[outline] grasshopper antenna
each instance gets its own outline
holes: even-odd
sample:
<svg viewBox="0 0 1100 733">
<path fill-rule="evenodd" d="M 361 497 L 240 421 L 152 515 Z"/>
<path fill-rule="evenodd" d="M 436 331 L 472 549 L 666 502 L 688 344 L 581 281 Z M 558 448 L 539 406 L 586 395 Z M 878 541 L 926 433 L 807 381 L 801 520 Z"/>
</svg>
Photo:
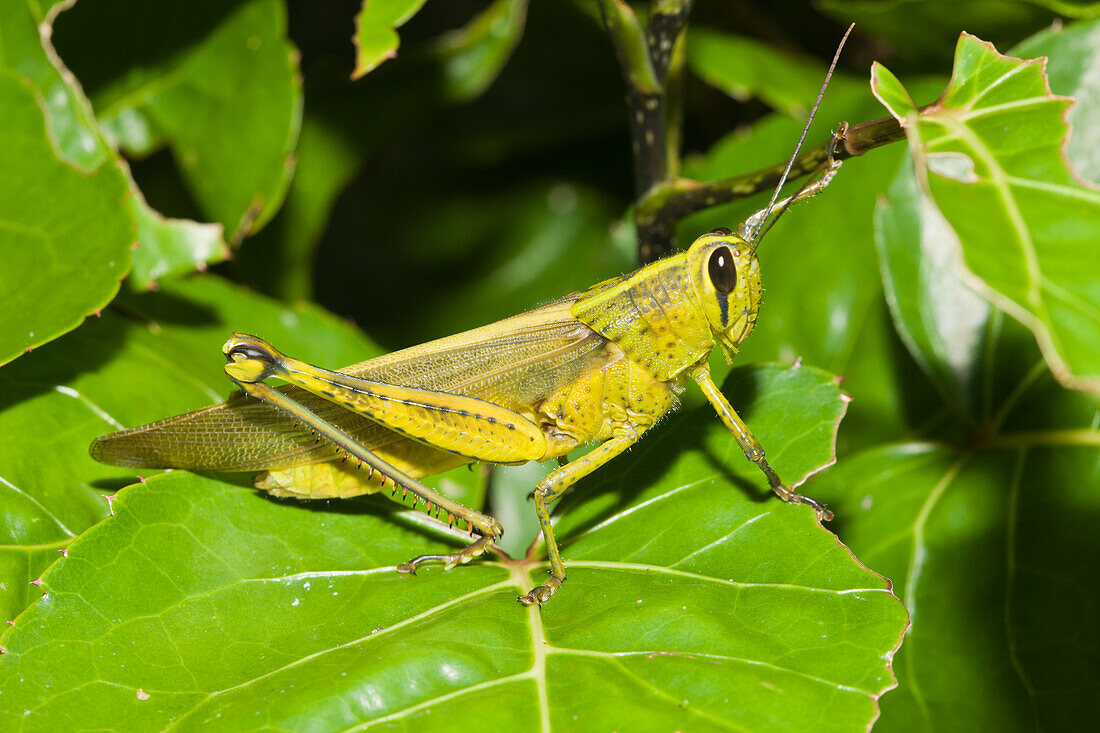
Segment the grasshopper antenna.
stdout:
<svg viewBox="0 0 1100 733">
<path fill-rule="evenodd" d="M 845 44 L 855 25 L 853 22 L 844 33 L 828 69 L 824 80 L 793 152 L 766 208 L 750 217 L 739 227 L 739 234 L 753 246 L 753 252 L 757 248 L 761 239 L 776 221 L 772 221 L 761 233 L 761 227 L 774 209 L 778 208 L 780 216 L 793 202 L 816 193 L 825 187 L 835 174 L 839 162 L 833 160 L 833 146 L 846 130 L 846 123 L 834 135 L 828 150 L 828 161 L 825 173 L 817 182 L 806 184 L 793 195 L 787 198 L 776 207 L 776 201 L 783 186 L 784 186 L 814 118 L 836 67 Z"/>
</svg>

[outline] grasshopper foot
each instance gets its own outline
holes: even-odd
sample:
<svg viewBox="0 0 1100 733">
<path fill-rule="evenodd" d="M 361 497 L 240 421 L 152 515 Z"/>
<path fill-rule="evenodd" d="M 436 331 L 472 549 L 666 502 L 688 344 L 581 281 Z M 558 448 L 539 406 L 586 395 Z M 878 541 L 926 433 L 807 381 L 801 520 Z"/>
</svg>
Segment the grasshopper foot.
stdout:
<svg viewBox="0 0 1100 733">
<path fill-rule="evenodd" d="M 491 536 L 483 536 L 457 553 L 452 554 L 424 555 L 415 557 L 397 566 L 396 570 L 400 573 L 411 574 L 415 575 L 416 569 L 425 564 L 440 564 L 449 569 L 457 565 L 467 563 L 484 553 L 494 543 L 495 537 Z"/>
<path fill-rule="evenodd" d="M 814 511 L 819 521 L 831 521 L 834 517 L 832 512 L 819 502 L 809 497 L 794 492 L 784 488 L 782 492 L 777 491 L 782 499 L 787 502 L 793 504 L 804 504 L 810 506 Z"/>
<path fill-rule="evenodd" d="M 540 606 L 551 598 L 561 585 L 564 579 L 552 575 L 545 584 L 534 588 L 528 592 L 517 597 L 518 601 L 528 606 L 535 604 Z"/>
<path fill-rule="evenodd" d="M 831 521 L 834 517 L 833 513 L 822 504 L 811 498 L 800 494 L 792 493 L 790 502 L 796 504 L 805 504 L 811 507 L 814 511 L 819 521 Z"/>
<path fill-rule="evenodd" d="M 781 499 L 791 504 L 804 504 L 810 506 L 814 511 L 819 521 L 831 521 L 834 517 L 832 512 L 819 502 L 809 497 L 796 493 L 781 485 L 774 487 L 775 493 L 779 495 Z"/>
<path fill-rule="evenodd" d="M 425 564 L 438 564 L 449 565 L 453 555 L 421 555 L 397 566 L 396 568 L 399 573 L 415 575 L 418 567 Z"/>
</svg>

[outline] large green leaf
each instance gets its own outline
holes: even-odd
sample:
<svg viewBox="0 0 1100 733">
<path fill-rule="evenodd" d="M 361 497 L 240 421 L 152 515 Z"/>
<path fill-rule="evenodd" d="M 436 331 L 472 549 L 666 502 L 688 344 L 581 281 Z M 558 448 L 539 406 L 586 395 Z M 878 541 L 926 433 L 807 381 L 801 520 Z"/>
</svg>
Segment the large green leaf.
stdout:
<svg viewBox="0 0 1100 733">
<path fill-rule="evenodd" d="M 803 507 L 787 506 L 763 491 L 756 473 L 714 416 L 694 412 L 667 422 L 641 449 L 615 461 L 563 511 L 561 529 L 571 578 L 543 609 L 522 607 L 514 598 L 542 577 L 542 562 L 482 561 L 450 571 L 426 569 L 414 577 L 398 575 L 392 567 L 412 554 L 439 549 L 445 534 L 381 499 L 317 505 L 272 501 L 237 485 L 177 472 L 121 491 L 113 515 L 77 541 L 42 581 L 45 593 L 5 635 L 0 695 L 21 701 L 4 725 L 29 729 L 81 726 L 163 727 L 172 724 L 236 730 L 257 725 L 333 729 L 363 724 L 466 726 L 467 715 L 504 729 L 574 727 L 574 717 L 642 730 L 666 729 L 675 720 L 694 720 L 705 729 L 726 720 L 755 730 L 781 720 L 841 728 L 866 727 L 877 713 L 877 698 L 893 684 L 888 665 L 907 618 L 883 579 L 864 569 Z M 739 371 L 730 393 L 771 450 L 779 473 L 793 483 L 828 460 L 844 402 L 831 375 L 815 370 L 773 366 Z"/>
<path fill-rule="evenodd" d="M 962 256 L 981 293 L 1032 329 L 1053 371 L 1067 384 L 1100 391 L 1100 345 L 1093 336 L 1100 328 L 1100 270 L 1080 265 L 1095 259 L 1096 242 L 1100 240 L 1100 192 L 1077 182 L 1062 152 L 1068 132 L 1063 115 L 1071 100 L 1050 95 L 1039 61 L 1024 62 L 997 54 L 993 47 L 964 34 L 958 45 L 955 73 L 940 101 L 919 114 L 896 78 L 878 64 L 873 71 L 873 85 L 882 102 L 907 128 L 916 150 L 917 173 L 960 242 Z"/>
<path fill-rule="evenodd" d="M 4 265 L 0 270 L 0 297 L 6 314 L 0 327 L 0 364 L 77 326 L 89 314 L 107 305 L 130 267 L 130 248 L 135 239 L 133 215 L 126 203 L 126 181 L 98 134 L 79 92 L 62 75 L 42 44 L 37 19 L 24 2 L 5 0 L 0 3 L 0 92 L 4 114 L 4 141 L 0 148 L 0 245 Z"/>
<path fill-rule="evenodd" d="M 142 287 L 151 287 L 157 278 L 165 274 L 192 270 L 198 265 L 223 259 L 227 253 L 220 227 L 163 217 L 150 207 L 130 177 L 128 168 L 118 157 L 102 134 L 87 101 L 51 45 L 53 27 L 58 13 L 69 8 L 58 3 L 46 10 L 18 0 L 5 0 L 0 7 L 5 16 L 2 26 L 5 64 L 27 79 L 40 98 L 57 155 L 83 171 L 100 171 L 112 166 L 119 168 L 129 190 L 125 205 L 100 209 L 106 225 L 125 226 L 129 231 L 128 240 L 138 248 L 132 255 L 131 281 Z M 121 269 L 110 279 L 117 283 L 131 255 L 106 255 L 102 252 L 97 268 L 113 260 Z M 78 286 L 81 278 L 59 275 L 56 281 Z M 24 162 L 19 166 L 22 171 L 38 171 Z M 18 185 L 15 172 L 6 177 L 14 185 Z M 85 34 L 84 39 L 98 38 L 98 34 Z M 96 289 L 85 289 L 87 295 L 93 295 Z M 100 177 L 119 174 L 102 172 Z"/>
<path fill-rule="evenodd" d="M 1097 409 L 1081 396 L 1057 387 L 1048 374 L 1032 382 L 1020 380 L 1020 399 L 997 403 L 1007 418 L 983 444 L 962 445 L 916 442 L 885 445 L 848 459 L 814 485 L 814 491 L 835 501 L 842 535 L 863 560 L 893 579 L 911 615 L 912 626 L 896 662 L 900 689 L 886 698 L 878 730 L 994 730 L 1078 729 L 1081 721 L 1095 718 L 1100 680 L 1086 661 L 1100 653 L 1100 639 L 1092 622 L 1100 602 L 1092 569 L 1078 560 L 1100 552 L 1092 524 L 1100 511 L 1100 441 Z M 1004 358 L 1015 358 L 1002 339 L 994 339 Z M 1041 366 L 1032 344 L 1030 357 Z"/>
<path fill-rule="evenodd" d="M 978 408 L 979 393 L 976 387 L 991 307 L 966 284 L 959 269 L 960 245 L 958 238 L 932 204 L 921 194 L 911 166 L 907 161 L 891 186 L 889 198 L 880 200 L 875 230 L 876 240 L 880 253 L 887 300 L 896 326 L 911 352 L 942 394 L 946 403 L 960 409 L 964 419 Z"/>
</svg>

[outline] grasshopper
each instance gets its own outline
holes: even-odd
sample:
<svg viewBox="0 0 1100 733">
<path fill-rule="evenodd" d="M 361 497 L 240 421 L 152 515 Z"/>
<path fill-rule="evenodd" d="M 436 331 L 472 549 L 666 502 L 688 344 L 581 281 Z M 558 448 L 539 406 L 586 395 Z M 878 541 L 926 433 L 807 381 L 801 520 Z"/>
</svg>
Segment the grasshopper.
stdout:
<svg viewBox="0 0 1100 733">
<path fill-rule="evenodd" d="M 772 204 L 733 232 L 723 227 L 702 235 L 685 251 L 509 319 L 330 372 L 287 356 L 257 337 L 235 332 L 224 346 L 226 375 L 244 391 L 226 402 L 95 439 L 89 451 L 96 460 L 115 465 L 229 471 L 262 471 L 255 484 L 275 495 L 308 498 L 347 497 L 390 489 L 426 502 L 429 513 L 463 520 L 475 541 L 455 553 L 414 557 L 396 569 L 409 574 L 426 563 L 464 564 L 486 552 L 503 533 L 499 522 L 427 487 L 418 479 L 476 461 L 509 464 L 560 459 L 583 444 L 598 444 L 590 453 L 560 466 L 537 484 L 533 497 L 549 557 L 550 578 L 517 599 L 526 605 L 547 602 L 567 577 L 550 518 L 551 504 L 575 483 L 628 449 L 672 409 L 689 380 L 697 384 L 747 456 L 761 468 L 774 492 L 787 502 L 808 504 L 823 521 L 833 516 L 822 505 L 785 487 L 766 459 L 762 446 L 712 380 L 707 357 L 717 345 L 730 361 L 755 325 L 763 291 L 755 241 Z M 817 181 L 775 206 L 779 210 L 826 187 L 840 164 L 831 163 Z M 264 381 L 274 376 L 290 383 L 277 389 Z M 352 457 L 353 470 L 340 469 L 340 462 Z"/>
<path fill-rule="evenodd" d="M 226 375 L 243 391 L 226 402 L 95 439 L 89 450 L 94 459 L 119 466 L 231 471 L 264 471 L 253 482 L 273 495 L 306 498 L 350 497 L 389 489 L 425 502 L 429 514 L 445 512 L 450 525 L 459 517 L 478 538 L 456 553 L 414 557 L 396 568 L 407 574 L 430 562 L 451 567 L 469 562 L 486 552 L 504 532 L 495 518 L 469 508 L 421 483 L 418 479 L 473 462 L 512 464 L 559 459 L 559 467 L 539 482 L 532 495 L 549 557 L 550 578 L 517 599 L 526 605 L 546 603 L 567 577 L 550 518 L 552 503 L 577 482 L 631 447 L 676 405 L 689 380 L 697 384 L 746 455 L 764 473 L 774 493 L 789 503 L 810 505 L 819 520 L 832 520 L 832 513 L 816 501 L 786 488 L 766 459 L 763 447 L 712 380 L 707 359 L 717 345 L 729 363 L 755 326 L 763 293 L 756 251 L 770 215 L 826 188 L 840 166 L 833 153 L 848 129 L 844 123 L 834 135 L 820 176 L 780 203 L 775 203 L 815 114 L 851 27 L 841 42 L 796 147 L 767 207 L 748 218 L 735 233 L 722 227 L 700 237 L 687 250 L 512 318 L 333 371 L 291 358 L 256 336 L 234 332 L 223 348 Z M 565 461 L 571 450 L 590 443 L 597 446 L 574 462 Z M 289 383 L 277 389 L 265 383 L 273 376 Z M 350 457 L 356 461 L 351 472 L 341 466 Z"/>
</svg>

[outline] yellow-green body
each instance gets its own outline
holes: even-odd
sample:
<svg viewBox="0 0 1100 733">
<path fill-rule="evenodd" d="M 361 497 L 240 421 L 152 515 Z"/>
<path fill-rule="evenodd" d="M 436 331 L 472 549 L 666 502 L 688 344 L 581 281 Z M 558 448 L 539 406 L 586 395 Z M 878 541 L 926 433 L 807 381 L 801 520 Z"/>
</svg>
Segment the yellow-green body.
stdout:
<svg viewBox="0 0 1100 733">
<path fill-rule="evenodd" d="M 419 345 L 340 369 L 341 373 L 379 383 L 432 390 L 443 407 L 451 395 L 471 396 L 507 408 L 538 424 L 546 437 L 541 449 L 519 449 L 509 431 L 495 430 L 478 415 L 460 416 L 438 412 L 420 417 L 441 426 L 438 434 L 425 441 L 411 440 L 398 432 L 419 408 L 400 403 L 372 423 L 341 403 L 304 395 L 300 387 L 283 388 L 303 399 L 318 416 L 341 427 L 361 443 L 420 478 L 475 460 L 503 463 L 542 461 L 566 455 L 579 445 L 607 440 L 614 420 L 629 420 L 643 432 L 674 407 L 688 377 L 687 368 L 705 360 L 716 344 L 702 300 L 688 279 L 687 251 L 621 277 L 611 279 L 537 309 L 471 331 Z M 102 436 L 92 446 L 92 457 L 117 465 L 231 471 L 279 470 L 342 459 L 336 447 L 321 443 L 299 423 L 242 394 L 226 402 L 126 431 Z M 743 292 L 730 299 L 733 337 L 722 343 L 731 353 L 751 331 L 761 295 L 756 257 L 746 264 Z M 472 458 L 469 437 L 480 432 L 500 450 Z M 316 487 L 300 486 L 300 494 L 317 497 Z M 707 235 L 700 243 L 730 238 Z"/>
<path fill-rule="evenodd" d="M 236 334 L 226 346 L 227 374 L 247 392 L 221 404 L 97 439 L 90 450 L 95 458 L 112 464 L 210 470 L 265 471 L 256 484 L 276 494 L 320 498 L 368 493 L 387 487 L 408 491 L 476 528 L 483 537 L 458 554 L 416 558 L 398 569 L 410 571 L 424 561 L 465 562 L 484 551 L 501 531 L 494 519 L 468 509 L 424 486 L 417 479 L 469 462 L 517 463 L 561 458 L 581 444 L 600 444 L 582 458 L 558 469 L 539 484 L 534 496 L 551 558 L 552 580 L 521 598 L 526 603 L 546 601 L 566 577 L 550 525 L 548 504 L 579 479 L 628 448 L 675 406 L 689 379 L 699 384 L 750 459 L 758 463 L 783 499 L 817 504 L 786 490 L 765 460 L 762 448 L 711 381 L 706 358 L 717 344 L 731 357 L 754 327 L 762 293 L 758 262 L 750 245 L 725 229 L 701 236 L 689 250 L 518 316 L 331 372 L 288 358 L 257 338 Z M 263 382 L 272 375 L 293 383 L 276 391 Z"/>
</svg>

